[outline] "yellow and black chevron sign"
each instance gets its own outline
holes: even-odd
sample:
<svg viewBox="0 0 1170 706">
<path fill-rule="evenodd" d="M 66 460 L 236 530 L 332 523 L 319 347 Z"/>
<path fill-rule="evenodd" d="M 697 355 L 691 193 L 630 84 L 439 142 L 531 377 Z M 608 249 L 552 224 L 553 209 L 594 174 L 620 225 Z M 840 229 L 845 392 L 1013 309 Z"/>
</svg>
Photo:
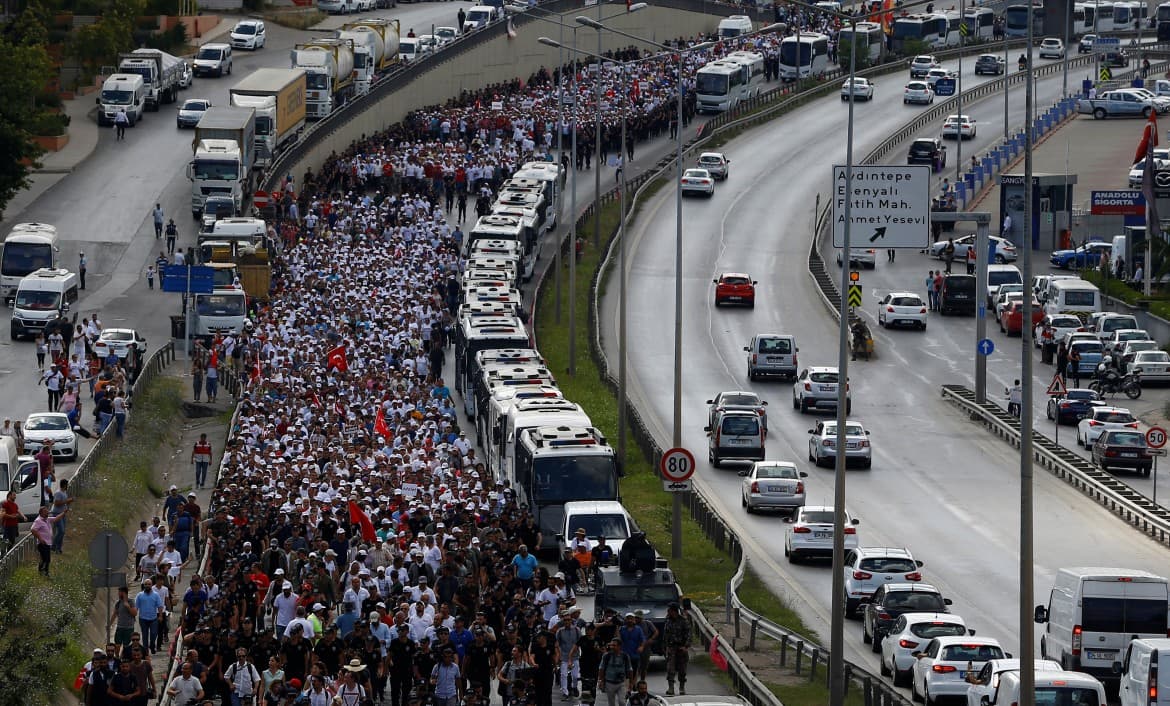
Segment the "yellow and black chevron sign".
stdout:
<svg viewBox="0 0 1170 706">
<path fill-rule="evenodd" d="M 862 304 L 862 284 L 849 284 L 848 287 L 847 298 L 847 302 L 850 307 L 860 307 Z"/>
</svg>

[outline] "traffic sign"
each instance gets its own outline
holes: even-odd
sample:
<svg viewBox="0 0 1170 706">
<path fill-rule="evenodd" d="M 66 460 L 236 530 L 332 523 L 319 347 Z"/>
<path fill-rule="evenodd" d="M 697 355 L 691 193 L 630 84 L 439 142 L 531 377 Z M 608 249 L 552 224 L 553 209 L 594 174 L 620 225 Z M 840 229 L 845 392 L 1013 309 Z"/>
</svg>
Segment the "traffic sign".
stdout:
<svg viewBox="0 0 1170 706">
<path fill-rule="evenodd" d="M 253 206 L 258 209 L 266 208 L 269 205 L 270 199 L 268 192 L 259 189 L 254 192 L 253 199 Z"/>
<path fill-rule="evenodd" d="M 690 479 L 694 473 L 696 465 L 694 456 L 690 451 L 684 448 L 677 447 L 668 450 L 664 453 L 659 462 L 660 474 L 665 481 L 682 482 Z"/>
<path fill-rule="evenodd" d="M 1092 49 L 1093 53 L 1106 53 L 1118 51 L 1121 45 L 1121 41 L 1119 37 L 1098 37 L 1093 40 Z"/>
<path fill-rule="evenodd" d="M 930 167 L 926 165 L 893 166 L 889 165 L 852 166 L 851 194 L 846 189 L 846 167 L 838 165 L 833 167 L 833 229 L 834 247 L 843 248 L 846 223 L 845 210 L 847 199 L 850 207 L 849 219 L 851 247 L 898 248 L 924 249 L 929 244 L 930 184 Z"/>
<path fill-rule="evenodd" d="M 183 293 L 188 292 L 195 294 L 211 294 L 214 289 L 214 268 L 203 266 L 167 265 L 162 271 L 161 286 L 162 291 Z"/>
<path fill-rule="evenodd" d="M 862 306 L 862 285 L 851 283 L 848 286 L 847 300 L 849 307 L 858 307 Z"/>
<path fill-rule="evenodd" d="M 977 351 L 980 355 L 987 356 L 991 355 L 995 349 L 994 343 L 990 338 L 986 338 L 979 341 L 977 345 Z"/>
<path fill-rule="evenodd" d="M 108 529 L 97 534 L 91 541 L 88 547 L 88 553 L 92 566 L 96 569 L 104 571 L 110 569 L 122 567 L 126 561 L 129 549 L 126 540 L 118 533 Z"/>
<path fill-rule="evenodd" d="M 1106 66 L 1102 66 L 1099 73 L 1099 81 L 1107 81 L 1112 80 L 1112 73 L 1110 67 Z"/>
<path fill-rule="evenodd" d="M 1067 394 L 1067 389 L 1063 380 L 1059 375 L 1055 375 L 1047 389 L 1048 396 L 1059 397 Z"/>
<path fill-rule="evenodd" d="M 1147 450 L 1148 454 L 1152 456 L 1166 456 L 1170 453 L 1167 449 L 1161 448 L 1151 448 Z"/>
<path fill-rule="evenodd" d="M 959 30 L 961 36 L 965 37 L 969 36 L 969 29 L 965 21 L 960 23 Z"/>
<path fill-rule="evenodd" d="M 1146 442 L 1151 448 L 1159 449 L 1165 446 L 1167 442 L 1167 430 L 1161 427 L 1155 426 L 1146 431 Z"/>
<path fill-rule="evenodd" d="M 935 81 L 934 91 L 937 96 L 951 96 L 955 95 L 957 88 L 957 81 L 952 78 L 940 78 Z"/>
</svg>

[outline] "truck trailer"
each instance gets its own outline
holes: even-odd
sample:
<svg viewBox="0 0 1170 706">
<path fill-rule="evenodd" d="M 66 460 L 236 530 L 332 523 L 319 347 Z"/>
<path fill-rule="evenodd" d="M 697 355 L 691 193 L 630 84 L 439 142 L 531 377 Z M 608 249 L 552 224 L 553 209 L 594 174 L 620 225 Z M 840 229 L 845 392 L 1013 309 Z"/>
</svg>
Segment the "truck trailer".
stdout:
<svg viewBox="0 0 1170 706">
<path fill-rule="evenodd" d="M 305 124 L 306 112 L 306 72 L 302 69 L 259 68 L 229 90 L 231 106 L 255 109 L 255 159 L 254 168 L 261 169 L 269 167 L 286 147 L 297 142 Z"/>
</svg>

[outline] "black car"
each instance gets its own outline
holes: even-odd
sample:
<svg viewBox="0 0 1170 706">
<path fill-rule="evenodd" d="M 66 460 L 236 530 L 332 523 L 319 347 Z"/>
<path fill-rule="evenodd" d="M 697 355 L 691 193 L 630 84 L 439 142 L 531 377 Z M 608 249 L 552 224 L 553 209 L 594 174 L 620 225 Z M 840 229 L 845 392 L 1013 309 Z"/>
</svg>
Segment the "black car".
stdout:
<svg viewBox="0 0 1170 706">
<path fill-rule="evenodd" d="M 870 599 L 863 602 L 862 617 L 863 643 L 871 644 L 873 652 L 880 652 L 882 640 L 898 617 L 907 613 L 947 613 L 952 601 L 942 597 L 938 589 L 931 585 L 923 583 L 892 583 L 879 586 Z"/>
<path fill-rule="evenodd" d="M 1066 396 L 1058 398 L 1054 397 L 1049 399 L 1047 406 L 1047 418 L 1061 424 L 1077 424 L 1079 420 L 1089 415 L 1094 407 L 1106 404 L 1100 394 L 1093 390 L 1085 388 L 1075 388 L 1067 390 Z"/>
<path fill-rule="evenodd" d="M 1092 461 L 1104 471 L 1110 467 L 1134 470 L 1150 477 L 1153 459 L 1143 433 L 1139 431 L 1123 430 L 1111 430 L 1101 434 L 1092 447 Z"/>
<path fill-rule="evenodd" d="M 978 57 L 976 61 L 974 70 L 976 75 L 988 74 L 991 75 L 999 75 L 1005 73 L 1005 62 L 1002 57 L 994 54 L 983 54 Z"/>
<path fill-rule="evenodd" d="M 907 165 L 923 164 L 931 166 L 934 171 L 939 171 L 946 167 L 946 148 L 942 143 L 941 138 L 916 138 L 910 145 L 907 157 Z"/>
</svg>

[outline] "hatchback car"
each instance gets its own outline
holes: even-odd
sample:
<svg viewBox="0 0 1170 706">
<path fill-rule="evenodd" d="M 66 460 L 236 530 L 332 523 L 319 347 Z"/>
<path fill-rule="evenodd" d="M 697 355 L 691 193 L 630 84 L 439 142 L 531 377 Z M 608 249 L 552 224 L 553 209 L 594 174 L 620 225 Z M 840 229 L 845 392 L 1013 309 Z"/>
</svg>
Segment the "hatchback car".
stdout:
<svg viewBox="0 0 1170 706">
<path fill-rule="evenodd" d="M 876 589 L 871 599 L 863 604 L 862 627 L 862 638 L 864 643 L 869 644 L 874 652 L 881 651 L 881 641 L 889 631 L 896 619 L 904 613 L 947 613 L 951 601 L 942 597 L 938 589 L 928 583 L 891 583 L 882 585 Z"/>
<path fill-rule="evenodd" d="M 685 171 L 681 179 L 681 192 L 683 196 L 690 194 L 700 194 L 709 197 L 713 196 L 715 180 L 706 169 L 691 168 Z"/>
<path fill-rule="evenodd" d="M 944 138 L 955 138 L 964 140 L 973 139 L 977 136 L 977 123 L 976 119 L 968 115 L 948 115 L 944 122 L 941 133 Z"/>
<path fill-rule="evenodd" d="M 914 655 L 916 659 L 913 665 L 911 687 L 913 700 L 923 700 L 929 705 L 935 704 L 938 697 L 965 697 L 968 686 L 966 679 L 968 671 L 978 671 L 989 661 L 1012 656 L 1004 652 L 997 639 L 987 637 L 963 636 L 933 638 L 923 650 Z"/>
<path fill-rule="evenodd" d="M 1060 342 L 1067 333 L 1083 330 L 1083 324 L 1077 316 L 1068 314 L 1053 314 L 1044 317 L 1034 330 L 1033 343 L 1038 349 L 1041 345 L 1043 330 L 1049 327 L 1052 331 L 1052 340 Z"/>
<path fill-rule="evenodd" d="M 743 478 L 741 490 L 741 504 L 749 514 L 761 510 L 778 510 L 794 512 L 805 504 L 805 487 L 802 479 L 807 477 L 807 472 L 797 470 L 794 463 L 774 461 L 761 461 L 753 464 L 751 469 L 739 471 L 738 475 Z"/>
<path fill-rule="evenodd" d="M 1004 73 L 1006 65 L 1002 56 L 994 54 L 982 54 L 977 59 L 975 63 L 974 71 L 976 75 L 1000 75 Z"/>
<path fill-rule="evenodd" d="M 1040 58 L 1063 59 L 1065 55 L 1065 48 L 1062 40 L 1058 38 L 1045 38 L 1041 43 L 1038 52 Z"/>
<path fill-rule="evenodd" d="M 1012 262 L 1018 259 L 1018 251 L 1013 243 L 999 236 L 989 235 L 989 242 L 995 245 L 994 263 L 1001 264 Z M 974 233 L 957 238 L 953 239 L 955 251 L 954 256 L 956 262 L 965 262 L 968 249 L 977 246 L 977 237 Z M 936 259 L 943 259 L 944 250 L 949 240 L 940 240 L 930 245 L 929 254 Z"/>
<path fill-rule="evenodd" d="M 790 335 L 774 334 L 757 334 L 744 349 L 747 354 L 747 374 L 749 381 L 765 376 L 781 376 L 794 379 L 798 368 L 798 348 L 794 337 Z"/>
<path fill-rule="evenodd" d="M 920 78 L 925 77 L 930 70 L 941 66 L 936 57 L 932 55 L 920 55 L 913 58 L 910 65 L 910 74 L 911 78 Z"/>
<path fill-rule="evenodd" d="M 716 307 L 726 303 L 744 304 L 750 308 L 754 308 L 755 300 L 755 286 L 757 282 L 749 275 L 741 273 L 724 273 L 712 280 L 715 284 L 714 301 Z"/>
<path fill-rule="evenodd" d="M 969 631 L 963 618 L 955 614 L 943 612 L 925 612 L 923 613 L 903 613 L 894 620 L 880 644 L 880 669 L 882 676 L 891 676 L 895 686 L 906 686 L 910 684 L 913 666 L 916 659 L 912 654 L 923 649 L 929 641 L 937 637 L 967 635 Z"/>
<path fill-rule="evenodd" d="M 1128 409 L 1119 407 L 1101 405 L 1095 407 L 1084 417 L 1078 422 L 1077 439 L 1077 444 L 1087 448 L 1091 447 L 1104 432 L 1116 430 L 1125 431 L 1133 431 L 1139 428 L 1138 420 Z"/>
<path fill-rule="evenodd" d="M 757 414 L 743 410 L 727 410 L 717 414 L 714 424 L 705 427 L 709 442 L 709 462 L 716 468 L 720 468 L 725 460 L 738 460 L 761 461 L 765 459 L 765 433 L 762 421 Z"/>
<path fill-rule="evenodd" d="M 454 27 L 445 26 L 435 27 L 435 36 L 439 46 L 441 47 L 456 40 L 459 34 L 458 29 Z"/>
<path fill-rule="evenodd" d="M 814 428 L 808 430 L 809 434 L 808 459 L 818 466 L 835 463 L 837 438 L 837 421 L 822 421 Z M 847 420 L 845 430 L 846 452 L 845 456 L 846 468 L 852 463 L 866 469 L 872 466 L 872 448 L 868 438 L 869 432 L 858 422 Z"/>
<path fill-rule="evenodd" d="M 936 172 L 946 167 L 946 149 L 939 138 L 916 138 L 909 147 L 907 158 L 907 164 L 911 165 L 918 164 L 930 165 Z"/>
<path fill-rule="evenodd" d="M 726 156 L 721 153 L 713 152 L 705 152 L 700 155 L 697 163 L 699 168 L 707 170 L 711 177 L 717 180 L 724 180 L 728 178 L 729 174 L 729 165 L 730 161 Z"/>
<path fill-rule="evenodd" d="M 1090 53 L 1097 36 L 1096 34 L 1090 34 L 1086 34 L 1081 37 L 1078 47 L 1078 53 Z"/>
<path fill-rule="evenodd" d="M 1111 468 L 1122 468 L 1142 473 L 1146 477 L 1150 477 L 1153 458 L 1145 438 L 1145 434 L 1135 429 L 1127 429 L 1123 431 L 1113 430 L 1102 432 L 1092 446 L 1092 462 L 1103 470 Z"/>
<path fill-rule="evenodd" d="M 1149 340 L 1135 340 L 1126 342 L 1119 353 L 1113 354 L 1113 363 L 1118 370 L 1124 374 L 1129 372 L 1129 369 L 1138 353 L 1146 351 L 1159 351 L 1160 349 L 1157 342 Z"/>
<path fill-rule="evenodd" d="M 136 349 L 140 361 L 147 350 L 147 342 L 136 330 L 121 328 L 107 328 L 102 331 L 98 339 L 93 343 L 93 352 L 100 360 L 109 356 L 111 352 L 121 359 L 126 358 L 131 347 Z"/>
<path fill-rule="evenodd" d="M 877 319 L 880 326 L 887 327 L 903 325 L 916 327 L 925 330 L 927 326 L 928 307 L 918 294 L 907 292 L 892 292 L 885 295 L 879 302 Z"/>
<path fill-rule="evenodd" d="M 264 21 L 249 19 L 237 23 L 230 33 L 230 41 L 233 48 L 256 50 L 263 48 L 266 43 L 266 34 Z"/>
<path fill-rule="evenodd" d="M 1094 408 L 1106 405 L 1099 392 L 1085 388 L 1069 388 L 1063 397 L 1050 397 L 1047 404 L 1047 418 L 1061 424 L 1078 424 L 1080 420 L 1090 415 Z"/>
<path fill-rule="evenodd" d="M 907 83 L 904 88 L 903 99 L 904 104 L 916 103 L 917 104 L 932 104 L 934 101 L 935 93 L 931 85 L 923 80 L 912 80 Z"/>
<path fill-rule="evenodd" d="M 874 84 L 866 78 L 856 77 L 851 82 L 848 78 L 841 86 L 840 93 L 842 101 L 847 101 L 851 93 L 856 101 L 864 100 L 871 101 L 874 96 Z"/>
<path fill-rule="evenodd" d="M 844 602 L 846 618 L 855 617 L 862 602 L 869 599 L 879 586 L 889 583 L 909 583 L 922 581 L 920 570 L 924 563 L 915 560 L 908 549 L 883 547 L 860 547 L 846 553 L 844 564 L 845 597 Z"/>
<path fill-rule="evenodd" d="M 839 372 L 837 367 L 809 367 L 801 371 L 793 386 L 793 408 L 805 413 L 810 409 L 837 408 Z M 846 414 L 851 413 L 851 397 L 846 382 Z"/>
<path fill-rule="evenodd" d="M 953 79 L 957 77 L 957 73 L 940 67 L 929 69 L 924 79 L 928 84 L 937 90 L 937 82 L 941 79 Z"/>
<path fill-rule="evenodd" d="M 176 119 L 178 128 L 194 128 L 199 122 L 205 112 L 213 105 L 209 99 L 195 98 L 184 100 L 178 110 Z"/>
<path fill-rule="evenodd" d="M 797 563 L 804 558 L 813 557 L 831 557 L 833 553 L 835 512 L 834 507 L 824 506 L 809 506 L 805 505 L 784 521 L 790 525 L 785 535 L 784 554 L 790 563 Z M 856 530 L 859 520 L 854 518 L 846 511 L 844 519 L 844 549 L 855 549 L 858 545 L 858 539 Z"/>
<path fill-rule="evenodd" d="M 1044 317 L 1043 309 L 1039 303 L 1033 299 L 1030 317 L 1030 321 L 1024 321 L 1024 302 L 1020 300 L 1013 302 L 1001 316 L 1000 325 L 1002 331 L 1009 336 L 1021 336 L 1025 327 L 1034 328 Z"/>
<path fill-rule="evenodd" d="M 751 391 L 722 391 L 712 399 L 705 401 L 709 406 L 707 426 L 714 425 L 718 413 L 728 410 L 743 410 L 755 413 L 760 417 L 766 432 L 767 428 L 767 401 L 761 399 L 759 395 Z"/>
<path fill-rule="evenodd" d="M 1112 336 L 1103 342 L 1107 355 L 1114 356 L 1119 355 L 1125 344 L 1130 341 L 1134 341 L 1151 340 L 1149 333 L 1143 329 L 1118 329 L 1112 332 Z"/>
<path fill-rule="evenodd" d="M 1170 354 L 1160 350 L 1151 350 L 1137 353 L 1130 366 L 1130 372 L 1138 376 L 1142 385 L 1153 382 L 1162 383 L 1170 382 Z"/>
<path fill-rule="evenodd" d="M 1050 265 L 1064 269 L 1079 269 L 1098 266 L 1103 253 L 1111 253 L 1112 244 L 1104 241 L 1094 241 L 1083 245 L 1075 249 L 1054 251 L 1050 257 Z"/>
<path fill-rule="evenodd" d="M 78 441 L 67 415 L 59 412 L 32 413 L 27 417 L 24 426 L 25 452 L 31 454 L 38 452 L 47 442 L 53 457 L 73 461 L 78 457 Z"/>
</svg>

